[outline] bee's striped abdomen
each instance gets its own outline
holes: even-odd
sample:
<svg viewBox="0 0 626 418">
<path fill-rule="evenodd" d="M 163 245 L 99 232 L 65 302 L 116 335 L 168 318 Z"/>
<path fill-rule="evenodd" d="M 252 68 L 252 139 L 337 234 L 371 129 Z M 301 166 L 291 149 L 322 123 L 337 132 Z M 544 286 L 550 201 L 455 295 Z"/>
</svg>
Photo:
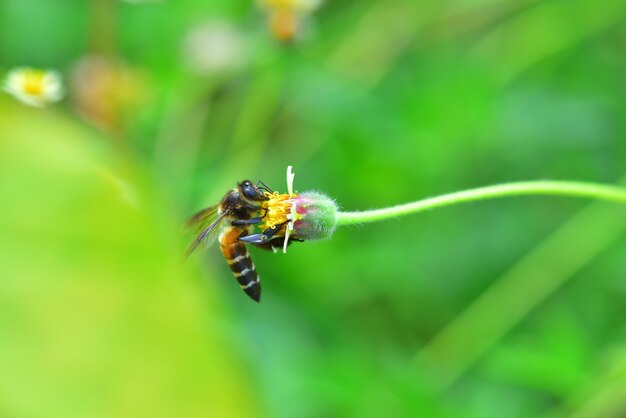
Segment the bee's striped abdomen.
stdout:
<svg viewBox="0 0 626 418">
<path fill-rule="evenodd" d="M 236 239 L 244 229 L 233 227 L 229 227 L 220 237 L 220 248 L 241 288 L 255 301 L 260 302 L 261 290 L 260 278 L 257 273 L 254 265 L 244 244 Z"/>
</svg>

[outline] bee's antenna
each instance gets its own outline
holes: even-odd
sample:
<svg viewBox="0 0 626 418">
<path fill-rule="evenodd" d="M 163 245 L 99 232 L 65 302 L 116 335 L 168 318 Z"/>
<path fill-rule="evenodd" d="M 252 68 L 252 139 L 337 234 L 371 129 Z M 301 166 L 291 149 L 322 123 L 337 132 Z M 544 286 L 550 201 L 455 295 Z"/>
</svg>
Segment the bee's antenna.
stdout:
<svg viewBox="0 0 626 418">
<path fill-rule="evenodd" d="M 274 191 L 265 184 L 262 180 L 258 180 L 256 184 L 257 188 L 259 188 L 266 191 L 270 193 L 274 193 Z"/>
</svg>

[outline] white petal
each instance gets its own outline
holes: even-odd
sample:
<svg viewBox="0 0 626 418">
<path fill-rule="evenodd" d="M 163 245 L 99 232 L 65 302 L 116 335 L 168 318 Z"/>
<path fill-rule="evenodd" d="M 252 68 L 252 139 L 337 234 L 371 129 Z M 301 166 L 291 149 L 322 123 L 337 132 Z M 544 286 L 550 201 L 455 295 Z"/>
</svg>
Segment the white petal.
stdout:
<svg viewBox="0 0 626 418">
<path fill-rule="evenodd" d="M 283 247 L 283 253 L 285 253 L 286 254 L 289 237 L 293 228 L 293 221 L 291 221 L 287 226 L 285 233 L 285 237 Z"/>
<path fill-rule="evenodd" d="M 295 175 L 295 174 L 292 173 L 292 166 L 288 166 L 287 171 L 287 182 L 288 194 L 293 197 L 293 183 Z"/>
</svg>

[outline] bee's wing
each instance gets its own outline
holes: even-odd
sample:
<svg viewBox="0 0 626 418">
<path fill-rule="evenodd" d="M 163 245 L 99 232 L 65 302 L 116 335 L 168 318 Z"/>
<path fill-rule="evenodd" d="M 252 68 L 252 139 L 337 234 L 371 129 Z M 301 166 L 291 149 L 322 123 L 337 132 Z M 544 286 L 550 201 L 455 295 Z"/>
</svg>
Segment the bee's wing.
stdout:
<svg viewBox="0 0 626 418">
<path fill-rule="evenodd" d="M 193 229 L 199 234 L 188 247 L 185 253 L 185 258 L 188 257 L 203 241 L 207 247 L 214 241 L 220 229 L 219 226 L 221 221 L 229 214 L 227 210 L 220 214 L 218 210 L 218 206 L 214 206 L 200 211 L 189 220 L 186 225 L 186 229 L 190 230 Z"/>
<path fill-rule="evenodd" d="M 186 223 L 183 229 L 185 232 L 194 231 L 199 232 L 212 223 L 216 220 L 219 215 L 219 205 L 215 205 L 201 210 L 193 215 Z"/>
</svg>

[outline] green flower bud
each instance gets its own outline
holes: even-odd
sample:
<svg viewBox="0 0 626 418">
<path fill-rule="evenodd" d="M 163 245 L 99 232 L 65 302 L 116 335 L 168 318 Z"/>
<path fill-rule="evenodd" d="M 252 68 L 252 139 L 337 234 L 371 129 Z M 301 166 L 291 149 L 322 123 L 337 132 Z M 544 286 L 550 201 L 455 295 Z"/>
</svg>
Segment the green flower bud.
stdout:
<svg viewBox="0 0 626 418">
<path fill-rule="evenodd" d="M 323 240 L 331 237 L 335 230 L 337 225 L 337 221 L 336 216 L 338 209 L 334 200 L 322 193 L 311 191 L 302 193 L 292 199 L 293 232 L 293 236 L 298 239 L 307 240 Z"/>
</svg>

